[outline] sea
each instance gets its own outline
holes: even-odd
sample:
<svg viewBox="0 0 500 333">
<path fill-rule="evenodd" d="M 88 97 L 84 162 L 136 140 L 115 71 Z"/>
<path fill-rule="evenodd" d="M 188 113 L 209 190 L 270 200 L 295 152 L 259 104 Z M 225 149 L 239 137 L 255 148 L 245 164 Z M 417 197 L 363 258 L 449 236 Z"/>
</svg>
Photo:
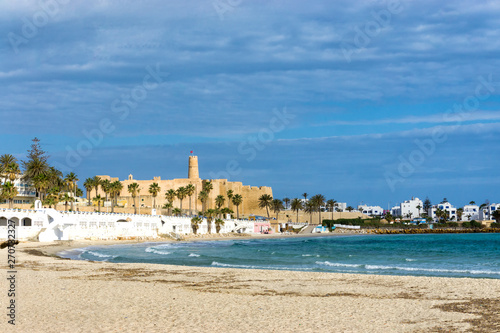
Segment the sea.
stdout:
<svg viewBox="0 0 500 333">
<path fill-rule="evenodd" d="M 227 240 L 187 242 L 123 244 L 107 246 L 94 246 L 64 251 L 58 254 L 63 257 L 80 260 L 103 261 L 118 263 L 147 263 L 173 265 L 251 269 L 367 274 L 427 276 L 464 278 L 462 277 L 500 279 L 500 234 L 430 234 L 408 235 L 362 235 L 257 239 Z"/>
</svg>

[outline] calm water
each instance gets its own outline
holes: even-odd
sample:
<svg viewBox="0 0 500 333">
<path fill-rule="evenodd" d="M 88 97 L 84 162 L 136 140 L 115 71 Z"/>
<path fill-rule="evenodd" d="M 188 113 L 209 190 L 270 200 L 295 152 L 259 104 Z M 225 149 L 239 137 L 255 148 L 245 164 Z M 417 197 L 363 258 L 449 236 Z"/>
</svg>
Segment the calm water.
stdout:
<svg viewBox="0 0 500 333">
<path fill-rule="evenodd" d="M 232 240 L 174 243 L 148 243 L 82 248 L 58 254 L 68 258 L 122 263 L 137 262 L 177 265 L 223 267 L 251 269 L 296 270 L 306 271 L 401 275 L 489 278 L 500 279 L 500 234 L 435 234 L 431 235 L 379 235 L 268 239 L 252 240 Z"/>
</svg>

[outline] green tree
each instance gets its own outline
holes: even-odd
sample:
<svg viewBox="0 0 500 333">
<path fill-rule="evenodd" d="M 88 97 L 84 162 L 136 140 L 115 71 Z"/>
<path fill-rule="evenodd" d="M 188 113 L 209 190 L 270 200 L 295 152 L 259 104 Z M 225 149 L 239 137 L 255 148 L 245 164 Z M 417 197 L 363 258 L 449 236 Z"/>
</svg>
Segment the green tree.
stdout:
<svg viewBox="0 0 500 333">
<path fill-rule="evenodd" d="M 328 209 L 332 212 L 331 216 L 332 221 L 334 218 L 333 213 L 335 209 L 335 205 L 337 201 L 336 201 L 332 199 L 331 199 L 326 202 L 327 209 Z"/>
<path fill-rule="evenodd" d="M 237 219 L 239 219 L 239 207 L 243 201 L 243 197 L 239 194 L 237 194 L 233 196 L 232 201 L 233 205 L 235 205 L 237 209 Z"/>
<path fill-rule="evenodd" d="M 33 182 L 34 178 L 40 175 L 47 175 L 49 167 L 48 160 L 48 156 L 44 150 L 41 147 L 39 139 L 35 137 L 32 141 L 31 146 L 27 153 L 27 159 L 24 161 L 22 161 L 24 172 L 23 176 L 24 180 L 29 182 Z M 40 192 L 39 194 L 39 198 L 42 199 Z"/>
<path fill-rule="evenodd" d="M 74 172 L 70 172 L 65 176 L 64 180 L 69 190 L 73 193 L 73 197 L 76 198 L 77 196 L 76 191 L 77 193 L 78 186 L 77 188 L 77 183 L 79 180 L 77 176 Z M 71 210 L 74 211 L 74 200 L 71 200 Z"/>
<path fill-rule="evenodd" d="M 225 199 L 226 198 L 222 195 L 218 195 L 215 200 L 215 203 L 218 209 L 222 209 L 220 208 L 224 205 Z"/>
<path fill-rule="evenodd" d="M 313 202 L 310 200 L 306 202 L 304 206 L 304 211 L 310 214 L 310 224 L 312 224 L 312 214 L 315 210 L 315 206 Z"/>
<path fill-rule="evenodd" d="M 500 209 L 499 211 L 498 209 L 494 211 L 491 215 L 491 217 L 495 219 L 496 223 L 500 223 Z"/>
<path fill-rule="evenodd" d="M 91 204 L 91 191 L 93 188 L 93 179 L 91 178 L 87 178 L 84 183 L 83 186 L 85 187 L 86 191 L 86 193 L 88 201 L 88 206 L 92 205 Z"/>
<path fill-rule="evenodd" d="M 152 195 L 153 199 L 153 208 L 156 208 L 156 198 L 158 194 L 161 190 L 161 189 L 158 183 L 152 183 L 150 186 L 148 192 Z"/>
<path fill-rule="evenodd" d="M 226 208 L 230 208 L 230 205 L 232 201 L 232 199 L 234 195 L 234 194 L 233 190 L 227 190 L 227 194 L 226 192 L 228 199 L 228 207 Z"/>
<path fill-rule="evenodd" d="M 192 216 L 192 197 L 196 190 L 195 186 L 192 184 L 188 184 L 186 187 L 186 193 L 188 197 L 189 195 L 189 215 Z"/>
<path fill-rule="evenodd" d="M 14 163 L 17 163 L 17 160 L 13 155 L 9 154 L 5 154 L 0 156 L 0 178 L 8 178 L 8 172 L 6 171 L 8 166 Z"/>
<path fill-rule="evenodd" d="M 191 224 L 193 231 L 194 234 L 196 235 L 200 224 L 202 223 L 202 218 L 196 216 L 191 219 Z"/>
<path fill-rule="evenodd" d="M 43 201 L 45 198 L 45 192 L 49 189 L 50 183 L 50 181 L 47 175 L 48 174 L 40 173 L 31 179 L 31 181 L 37 192 L 39 196 L 39 199 Z"/>
<path fill-rule="evenodd" d="M 423 207 L 424 211 L 428 216 L 428 213 L 432 206 L 432 204 L 429 198 L 427 196 L 426 199 L 424 200 Z"/>
<path fill-rule="evenodd" d="M 1 196 L 9 201 L 9 208 L 13 209 L 13 202 L 14 198 L 18 195 L 18 193 L 17 189 L 11 181 L 6 181 L 1 187 L 2 191 L 1 192 Z"/>
<path fill-rule="evenodd" d="M 351 212 L 355 209 L 351 206 L 348 206 L 346 209 L 347 211 Z"/>
<path fill-rule="evenodd" d="M 72 202 L 73 200 L 73 198 L 72 197 L 67 194 L 69 193 L 64 193 L 64 194 L 61 198 L 61 199 L 64 203 L 65 209 L 65 211 L 68 211 L 68 206 L 69 202 Z"/>
<path fill-rule="evenodd" d="M 206 204 L 208 200 L 208 193 L 205 191 L 200 191 L 199 196 L 198 194 L 198 198 L 202 203 L 202 212 L 205 213 L 206 209 Z"/>
<path fill-rule="evenodd" d="M 307 201 L 308 193 L 303 193 L 302 196 L 303 196 L 305 201 Z"/>
<path fill-rule="evenodd" d="M 135 182 L 133 183 L 128 185 L 128 191 L 131 195 L 133 199 L 134 207 L 134 214 L 137 214 L 137 207 L 135 199 L 140 192 L 139 184 Z"/>
<path fill-rule="evenodd" d="M 206 192 L 207 196 L 206 201 L 207 207 L 205 207 L 206 209 L 210 208 L 210 202 L 209 197 L 210 199 L 210 193 L 213 189 L 213 184 L 209 181 L 204 181 L 202 188 L 203 187 L 202 191 Z"/>
<path fill-rule="evenodd" d="M 111 183 L 111 195 L 113 199 L 111 207 L 112 209 L 113 214 L 114 212 L 114 208 L 117 204 L 118 197 L 120 196 L 121 192 L 123 189 L 123 184 L 119 181 L 118 180 Z"/>
<path fill-rule="evenodd" d="M 97 203 L 98 207 L 98 212 L 100 212 L 101 203 L 103 200 L 103 198 L 99 195 L 97 195 L 97 196 L 93 198 L 93 201 Z"/>
<path fill-rule="evenodd" d="M 259 208 L 265 208 L 267 213 L 268 218 L 270 218 L 269 211 L 269 209 L 271 205 L 273 199 L 271 195 L 267 194 L 264 194 L 260 196 L 258 200 L 259 200 Z"/>
<path fill-rule="evenodd" d="M 168 202 L 170 204 L 169 211 L 168 215 L 172 215 L 172 211 L 171 210 L 173 207 L 173 202 L 175 199 L 177 195 L 175 190 L 171 189 L 169 189 L 165 194 L 165 198 Z"/>
<path fill-rule="evenodd" d="M 180 205 L 181 215 L 182 213 L 182 203 L 183 199 L 187 196 L 187 192 L 185 187 L 179 187 L 176 192 L 177 197 L 180 201 Z"/>
<path fill-rule="evenodd" d="M 303 201 L 297 198 L 293 198 L 291 202 L 291 209 L 296 212 L 296 221 L 298 224 L 299 218 L 299 211 L 303 209 L 304 208 L 302 202 Z"/>
<path fill-rule="evenodd" d="M 312 201 L 314 206 L 317 210 L 319 214 L 319 218 L 318 225 L 322 225 L 321 214 L 321 207 L 324 206 L 325 202 L 325 197 L 319 193 L 311 198 L 311 202 Z"/>
<path fill-rule="evenodd" d="M 389 212 L 388 211 L 385 215 L 385 217 L 386 221 L 390 223 L 390 222 L 394 220 L 394 219 L 391 213 Z"/>
<path fill-rule="evenodd" d="M 101 187 L 103 191 L 105 194 L 105 198 L 104 203 L 108 202 L 108 196 L 111 194 L 112 190 L 112 184 L 110 180 L 106 179 L 101 181 Z M 104 207 L 104 204 L 103 205 Z"/>
<path fill-rule="evenodd" d="M 92 179 L 92 186 L 95 190 L 95 196 L 99 195 L 98 194 L 98 191 L 99 187 L 101 184 L 101 178 L 97 176 L 94 176 Z"/>
<path fill-rule="evenodd" d="M 225 223 L 224 220 L 223 220 L 219 218 L 215 220 L 216 232 L 216 233 L 220 233 L 221 225 L 222 227 Z"/>
<path fill-rule="evenodd" d="M 284 209 L 284 206 L 282 201 L 278 199 L 273 199 L 271 205 L 273 211 L 276 215 L 276 220 L 278 220 L 279 216 L 279 212 Z"/>
<path fill-rule="evenodd" d="M 289 205 L 291 200 L 287 197 L 285 197 L 284 199 L 283 197 L 284 208 L 285 210 L 289 209 Z"/>
</svg>

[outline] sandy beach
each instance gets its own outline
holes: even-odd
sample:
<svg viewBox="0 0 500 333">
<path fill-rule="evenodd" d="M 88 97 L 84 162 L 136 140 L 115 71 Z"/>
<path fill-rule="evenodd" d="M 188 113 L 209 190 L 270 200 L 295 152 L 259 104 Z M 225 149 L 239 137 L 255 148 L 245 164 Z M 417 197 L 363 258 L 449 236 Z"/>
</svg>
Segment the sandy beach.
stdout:
<svg viewBox="0 0 500 333">
<path fill-rule="evenodd" d="M 8 281 L 2 277 L 1 287 L 3 316 L 0 325 L 2 332 L 256 332 L 500 332 L 498 310 L 500 306 L 500 280 L 486 279 L 385 276 L 303 272 L 191 267 L 144 264 L 121 264 L 102 262 L 74 261 L 52 256 L 61 250 L 92 245 L 113 244 L 118 242 L 75 241 L 54 244 L 42 243 L 22 243 L 17 245 L 16 310 L 16 326 L 10 325 L 6 316 Z M 0 253 L 0 265 L 3 277 L 7 275 L 7 252 L 4 248 Z"/>
</svg>

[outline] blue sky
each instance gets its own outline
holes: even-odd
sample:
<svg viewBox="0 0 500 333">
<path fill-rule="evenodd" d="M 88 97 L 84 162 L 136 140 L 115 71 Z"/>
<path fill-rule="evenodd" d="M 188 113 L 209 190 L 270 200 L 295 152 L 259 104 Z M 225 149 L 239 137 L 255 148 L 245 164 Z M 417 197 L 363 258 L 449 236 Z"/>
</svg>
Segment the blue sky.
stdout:
<svg viewBox="0 0 500 333">
<path fill-rule="evenodd" d="M 253 186 L 272 186 L 275 197 L 297 197 L 306 192 L 312 195 L 319 193 L 354 206 L 362 203 L 387 207 L 412 197 L 429 198 L 435 203 L 446 197 L 458 207 L 469 202 L 500 201 L 498 166 L 500 159 L 500 23 L 500 3 L 493 1 L 456 1 L 449 3 L 434 1 L 300 1 L 196 0 L 186 2 L 103 0 L 86 2 L 73 0 L 20 1 L 0 2 L 0 120 L 0 154 L 11 153 L 22 159 L 33 137 L 39 136 L 53 163 L 65 172 L 75 171 L 82 180 L 96 174 L 107 174 L 124 178 L 131 172 L 138 179 L 186 177 L 189 150 L 199 156 L 201 178 L 221 176 Z"/>
</svg>

